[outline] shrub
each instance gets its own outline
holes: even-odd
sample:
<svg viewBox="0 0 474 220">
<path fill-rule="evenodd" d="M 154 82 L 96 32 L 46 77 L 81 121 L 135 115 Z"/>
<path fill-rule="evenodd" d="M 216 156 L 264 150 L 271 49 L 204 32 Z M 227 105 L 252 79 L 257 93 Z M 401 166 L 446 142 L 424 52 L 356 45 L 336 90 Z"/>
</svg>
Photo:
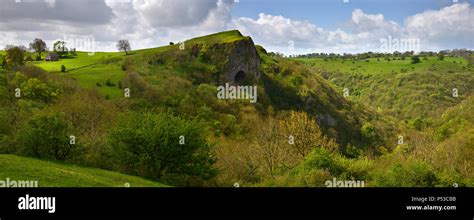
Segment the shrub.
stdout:
<svg viewBox="0 0 474 220">
<path fill-rule="evenodd" d="M 105 83 L 106 86 L 110 87 L 114 87 L 115 85 L 116 84 L 112 83 L 110 79 L 107 79 Z"/>
<path fill-rule="evenodd" d="M 369 177 L 369 172 L 372 168 L 372 162 L 366 158 L 354 159 L 349 159 L 336 152 L 332 152 L 327 149 L 321 148 L 316 148 L 309 154 L 301 164 L 287 172 L 270 179 L 266 179 L 263 183 L 266 185 L 291 186 L 317 186 L 322 187 L 328 179 L 329 181 L 334 177 L 343 180 L 355 180 L 366 181 Z"/>
<path fill-rule="evenodd" d="M 409 122 L 409 126 L 414 129 L 419 130 L 421 130 L 423 121 L 420 117 L 418 117 L 414 119 Z"/>
<path fill-rule="evenodd" d="M 411 59 L 411 64 L 414 64 L 421 63 L 421 61 L 419 57 L 417 56 L 412 56 Z"/>
<path fill-rule="evenodd" d="M 61 65 L 61 72 L 64 72 L 62 73 L 66 72 L 66 67 L 63 65 Z"/>
<path fill-rule="evenodd" d="M 70 144 L 70 132 L 72 125 L 64 119 L 64 115 L 60 113 L 41 113 L 32 117 L 24 124 L 20 128 L 17 132 L 17 142 L 19 147 L 18 151 L 21 154 L 43 158 L 59 160 L 66 160 L 70 155 L 74 146 Z"/>
<path fill-rule="evenodd" d="M 398 161 L 395 162 L 387 168 L 379 171 L 374 176 L 374 185 L 378 186 L 397 187 L 433 187 L 438 183 L 438 178 L 433 168 L 428 164 L 424 162 L 419 160 L 409 159 L 410 160 Z"/>
<path fill-rule="evenodd" d="M 48 103 L 53 101 L 59 94 L 59 89 L 54 88 L 49 86 L 45 83 L 35 78 L 31 78 L 25 82 L 21 84 L 21 88 L 22 94 L 23 96 L 34 100 L 41 101 Z"/>
<path fill-rule="evenodd" d="M 165 113 L 156 114 L 148 112 L 142 113 L 130 113 L 122 118 L 119 123 L 112 131 L 110 135 L 110 142 L 112 147 L 120 169 L 125 172 L 134 174 L 149 178 L 158 179 L 180 185 L 197 185 L 216 176 L 216 172 L 212 167 L 214 161 L 209 152 L 209 145 L 206 139 L 206 133 L 202 123 L 194 120 L 188 121 L 172 115 Z M 185 138 L 184 143 L 180 143 L 182 135 Z"/>
</svg>

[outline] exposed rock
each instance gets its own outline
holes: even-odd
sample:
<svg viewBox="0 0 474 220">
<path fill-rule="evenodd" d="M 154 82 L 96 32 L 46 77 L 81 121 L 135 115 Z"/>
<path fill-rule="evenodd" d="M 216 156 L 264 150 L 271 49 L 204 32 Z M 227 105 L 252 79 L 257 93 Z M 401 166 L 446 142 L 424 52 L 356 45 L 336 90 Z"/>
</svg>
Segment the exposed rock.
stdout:
<svg viewBox="0 0 474 220">
<path fill-rule="evenodd" d="M 227 78 L 229 82 L 238 84 L 242 82 L 250 75 L 254 76 L 257 80 L 260 76 L 260 58 L 253 42 L 251 39 L 247 39 L 234 42 L 233 47 L 229 55 L 229 60 L 225 68 L 227 72 Z"/>
<path fill-rule="evenodd" d="M 331 115 L 327 114 L 318 114 L 317 117 L 318 124 L 323 125 L 329 126 L 331 127 L 336 126 L 337 122 Z"/>
<path fill-rule="evenodd" d="M 246 37 L 232 42 L 217 43 L 210 46 L 205 50 L 204 56 L 213 64 L 223 71 L 220 81 L 223 83 L 239 84 L 245 81 L 250 78 L 260 79 L 260 58 L 253 42 L 251 38 Z"/>
</svg>

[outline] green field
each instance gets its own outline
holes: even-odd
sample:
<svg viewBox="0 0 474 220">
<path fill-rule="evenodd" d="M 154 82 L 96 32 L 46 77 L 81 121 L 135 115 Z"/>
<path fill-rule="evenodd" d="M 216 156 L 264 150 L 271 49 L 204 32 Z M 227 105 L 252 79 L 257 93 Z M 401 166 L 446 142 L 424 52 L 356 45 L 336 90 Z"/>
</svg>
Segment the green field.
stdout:
<svg viewBox="0 0 474 220">
<path fill-rule="evenodd" d="M 130 184 L 130 187 L 165 187 L 166 185 L 136 177 L 109 171 L 93 168 L 88 168 L 60 163 L 12 155 L 0 154 L 0 167 L 2 167 L 0 173 L 0 180 L 6 181 L 7 177 L 11 180 L 25 180 L 38 181 L 38 186 L 41 187 L 125 187 L 125 184 Z"/>
<path fill-rule="evenodd" d="M 459 57 L 447 57 L 443 60 L 433 57 L 420 58 L 422 63 L 411 64 L 411 60 L 408 56 L 404 61 L 397 57 L 392 57 L 388 60 L 384 58 L 371 58 L 366 60 L 334 59 L 312 58 L 294 58 L 304 64 L 336 86 L 341 93 L 346 87 L 351 94 L 346 98 L 353 101 L 367 104 L 381 113 L 385 113 L 400 119 L 413 119 L 420 117 L 441 115 L 446 108 L 453 106 L 472 94 L 474 90 L 473 72 L 466 59 Z M 459 98 L 452 97 L 453 87 L 459 91 Z"/>
<path fill-rule="evenodd" d="M 401 60 L 401 58 L 392 59 L 389 61 L 382 58 L 371 58 L 364 60 L 358 60 L 354 61 L 347 59 L 348 60 L 336 59 L 310 58 L 296 58 L 294 59 L 307 65 L 318 69 L 322 71 L 328 71 L 333 72 L 335 71 L 347 73 L 375 74 L 384 73 L 417 72 L 431 71 L 436 72 L 461 71 L 467 67 L 467 62 L 465 59 L 458 57 L 447 57 L 442 61 L 435 57 L 427 57 L 427 59 L 420 58 L 422 63 L 411 64 L 411 60 L 408 56 L 405 60 Z"/>
<path fill-rule="evenodd" d="M 120 66 L 116 65 L 97 64 L 97 65 L 92 66 L 85 68 L 75 70 L 67 73 L 69 76 L 75 79 L 77 79 L 80 85 L 85 88 L 97 88 L 99 92 L 107 95 L 111 98 L 123 97 L 122 90 L 118 88 L 118 82 L 125 77 L 126 73 L 121 70 Z M 110 80 L 115 86 L 106 86 L 106 80 Z M 97 86 L 98 82 L 101 86 Z"/>
<path fill-rule="evenodd" d="M 35 61 L 32 63 L 50 72 L 58 72 L 61 70 L 61 66 L 64 65 L 67 69 L 69 71 L 80 68 L 82 68 L 101 63 L 105 62 L 113 58 L 122 57 L 123 55 L 122 53 L 108 52 L 97 52 L 91 55 L 87 52 L 77 52 L 77 56 L 74 56 L 62 58 L 58 61 Z"/>
<path fill-rule="evenodd" d="M 49 72 L 53 73 L 60 74 L 61 67 L 63 64 L 66 68 L 66 74 L 70 77 L 76 79 L 81 86 L 85 88 L 97 88 L 99 92 L 110 98 L 116 98 L 122 96 L 122 90 L 118 86 L 118 81 L 124 78 L 126 74 L 120 67 L 120 62 L 124 55 L 123 53 L 107 52 L 97 52 L 92 55 L 86 52 L 77 52 L 77 56 L 63 58 L 58 61 L 34 61 L 33 64 Z M 110 80 L 115 86 L 106 86 L 106 80 Z"/>
</svg>

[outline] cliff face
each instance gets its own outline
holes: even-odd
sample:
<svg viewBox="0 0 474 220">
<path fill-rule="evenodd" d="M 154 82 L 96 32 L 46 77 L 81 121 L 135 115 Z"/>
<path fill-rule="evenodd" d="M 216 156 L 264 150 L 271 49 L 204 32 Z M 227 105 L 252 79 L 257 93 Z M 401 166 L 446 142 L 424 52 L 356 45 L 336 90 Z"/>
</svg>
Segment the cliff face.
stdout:
<svg viewBox="0 0 474 220">
<path fill-rule="evenodd" d="M 260 57 L 251 38 L 249 37 L 240 37 L 242 38 L 229 42 L 221 42 L 210 45 L 199 45 L 193 46 L 199 48 L 198 56 L 203 57 L 207 62 L 216 66 L 221 72 L 221 76 L 219 80 L 222 83 L 241 84 L 249 80 L 254 79 L 258 80 L 260 77 Z"/>
<path fill-rule="evenodd" d="M 259 79 L 260 77 L 260 58 L 253 42 L 251 39 L 247 39 L 234 42 L 230 51 L 229 55 L 229 59 L 226 65 L 225 69 L 227 72 L 227 78 L 229 82 L 239 84 L 243 82 L 247 78 L 250 76 Z"/>
</svg>

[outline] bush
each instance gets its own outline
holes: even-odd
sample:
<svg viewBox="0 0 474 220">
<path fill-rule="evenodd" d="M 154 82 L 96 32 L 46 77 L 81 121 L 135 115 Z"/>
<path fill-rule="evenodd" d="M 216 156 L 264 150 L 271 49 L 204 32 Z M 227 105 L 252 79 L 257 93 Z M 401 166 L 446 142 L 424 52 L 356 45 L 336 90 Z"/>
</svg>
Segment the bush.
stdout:
<svg viewBox="0 0 474 220">
<path fill-rule="evenodd" d="M 114 87 L 115 85 L 116 84 L 112 83 L 110 79 L 107 79 L 105 83 L 106 86 L 110 87 Z"/>
<path fill-rule="evenodd" d="M 61 72 L 64 72 L 62 73 L 66 72 L 66 67 L 63 65 L 61 65 Z"/>
<path fill-rule="evenodd" d="M 437 185 L 438 178 L 433 168 L 428 164 L 424 162 L 417 160 L 412 159 L 410 160 L 406 160 L 402 162 L 398 161 L 395 162 L 387 169 L 380 170 L 379 172 L 374 175 L 374 185 L 378 186 L 395 187 L 433 187 Z"/>
<path fill-rule="evenodd" d="M 423 121 L 420 117 L 418 117 L 414 119 L 409 122 L 409 125 L 410 127 L 419 131 L 421 130 Z"/>
<path fill-rule="evenodd" d="M 216 172 L 212 167 L 214 161 L 209 152 L 209 146 L 203 124 L 197 121 L 188 121 L 166 113 L 157 114 L 146 112 L 144 113 L 130 113 L 122 118 L 119 123 L 112 131 L 110 135 L 110 142 L 115 154 L 115 158 L 120 165 L 119 169 L 125 172 L 145 177 L 169 182 L 180 185 L 199 185 L 215 176 Z M 180 144 L 181 136 L 184 136 L 184 144 Z"/>
<path fill-rule="evenodd" d="M 22 83 L 21 86 L 22 96 L 38 101 L 42 101 L 48 103 L 52 102 L 55 98 L 56 99 L 59 94 L 59 89 L 54 88 L 49 86 L 45 83 L 35 78 L 31 78 L 27 81 Z"/>
<path fill-rule="evenodd" d="M 417 56 L 412 56 L 411 59 L 411 64 L 414 64 L 421 63 L 421 61 L 419 57 Z"/>
<path fill-rule="evenodd" d="M 306 158 L 302 165 L 300 165 L 299 169 L 303 168 L 307 171 L 317 169 L 327 170 L 333 177 L 337 177 L 347 179 L 365 180 L 368 176 L 369 171 L 373 164 L 366 158 L 354 159 L 350 159 L 343 156 L 337 153 L 331 152 L 326 149 L 321 148 L 317 148 Z"/>
<path fill-rule="evenodd" d="M 24 124 L 20 128 L 17 132 L 17 142 L 19 147 L 18 151 L 21 154 L 42 158 L 60 160 L 65 161 L 70 155 L 74 146 L 70 144 L 70 132 L 72 125 L 64 119 L 64 115 L 59 113 L 41 113 L 32 117 Z"/>
</svg>

